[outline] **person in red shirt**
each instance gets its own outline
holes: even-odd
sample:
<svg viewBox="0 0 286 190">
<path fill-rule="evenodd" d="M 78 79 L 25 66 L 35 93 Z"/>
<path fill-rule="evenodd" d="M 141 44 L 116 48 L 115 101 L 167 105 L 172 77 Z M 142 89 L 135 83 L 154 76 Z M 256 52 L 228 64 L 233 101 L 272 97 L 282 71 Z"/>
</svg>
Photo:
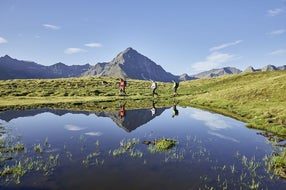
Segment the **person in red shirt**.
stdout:
<svg viewBox="0 0 286 190">
<path fill-rule="evenodd" d="M 122 96 L 122 94 L 126 95 L 125 89 L 126 87 L 126 81 L 121 78 L 120 81 L 119 88 L 120 86 L 120 93 Z"/>
</svg>

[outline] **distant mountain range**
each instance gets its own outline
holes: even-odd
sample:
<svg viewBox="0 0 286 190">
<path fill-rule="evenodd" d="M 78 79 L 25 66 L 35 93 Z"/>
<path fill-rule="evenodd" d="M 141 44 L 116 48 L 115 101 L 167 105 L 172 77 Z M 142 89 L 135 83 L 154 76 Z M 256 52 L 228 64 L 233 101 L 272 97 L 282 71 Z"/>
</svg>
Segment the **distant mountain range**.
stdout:
<svg viewBox="0 0 286 190">
<path fill-rule="evenodd" d="M 205 78 L 212 78 L 217 77 L 223 75 L 234 74 L 238 74 L 242 72 L 242 71 L 236 68 L 232 67 L 223 67 L 225 68 L 217 69 L 213 69 L 209 71 L 202 72 L 198 74 L 193 75 L 191 76 L 198 79 Z"/>
<path fill-rule="evenodd" d="M 244 72 L 252 72 L 265 71 L 269 71 L 282 70 L 286 70 L 286 65 L 281 66 L 277 67 L 276 67 L 273 65 L 268 65 L 266 66 L 265 66 L 260 69 L 255 69 L 251 66 L 247 67 Z"/>
<path fill-rule="evenodd" d="M 0 79 L 23 79 L 46 78 L 60 78 L 77 77 L 81 75 L 81 74 L 91 68 L 91 65 L 88 64 L 84 65 L 76 65 L 68 66 L 62 63 L 57 63 L 53 65 L 49 66 L 45 66 L 35 63 L 36 62 L 25 61 L 14 59 L 7 55 L 3 56 L 5 57 L 0 57 Z"/>
<path fill-rule="evenodd" d="M 183 74 L 179 76 L 170 73 L 166 71 L 160 66 L 145 56 L 139 53 L 135 50 L 131 48 L 128 48 L 120 53 L 110 62 L 97 63 L 94 67 L 89 64 L 68 66 L 63 63 L 59 63 L 49 66 L 45 66 L 34 62 L 18 60 L 6 55 L 4 57 L 0 57 L 0 80 L 15 79 L 31 79 L 40 78 L 44 79 L 49 78 L 63 78 L 89 76 L 106 76 L 144 80 L 152 80 L 165 82 L 169 82 L 173 80 L 183 81 L 188 80 L 193 80 L 203 78 L 211 78 L 229 74 L 237 74 L 243 71 L 233 67 L 226 67 L 218 69 L 214 69 L 189 76 L 188 74 Z M 250 66 L 243 72 L 271 71 L 274 70 L 286 70 L 286 65 L 278 67 L 272 65 L 268 65 L 260 69 L 255 69 Z"/>
</svg>

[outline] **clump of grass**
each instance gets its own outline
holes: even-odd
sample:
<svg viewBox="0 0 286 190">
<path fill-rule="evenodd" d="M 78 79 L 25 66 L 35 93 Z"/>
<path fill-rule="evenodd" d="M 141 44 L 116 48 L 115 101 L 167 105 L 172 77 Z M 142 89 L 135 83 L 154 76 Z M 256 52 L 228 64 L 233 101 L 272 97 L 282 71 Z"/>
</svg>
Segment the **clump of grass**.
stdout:
<svg viewBox="0 0 286 190">
<path fill-rule="evenodd" d="M 132 157 L 140 157 L 140 159 L 143 155 L 144 154 L 140 151 L 136 149 L 135 148 L 135 144 L 136 146 L 139 142 L 139 139 L 133 138 L 132 139 L 124 140 L 121 141 L 120 144 L 119 148 L 113 150 L 112 153 L 113 156 L 117 156 L 122 155 L 128 153 Z"/>
<path fill-rule="evenodd" d="M 24 144 L 23 144 L 19 142 L 18 143 L 11 146 L 4 146 L 0 148 L 0 153 L 15 152 L 23 151 L 25 148 Z"/>
<path fill-rule="evenodd" d="M 42 144 L 37 144 L 39 145 L 34 145 L 34 151 L 36 152 L 43 153 L 43 149 L 41 145 Z"/>
<path fill-rule="evenodd" d="M 163 151 L 168 150 L 176 145 L 176 141 L 172 139 L 163 139 L 165 138 L 155 141 L 155 146 L 158 150 L 162 150 Z"/>
<path fill-rule="evenodd" d="M 149 141 L 147 141 L 143 143 L 148 145 L 150 144 L 152 145 L 148 147 L 148 149 L 150 152 L 151 153 L 162 152 L 166 152 L 172 149 L 177 143 L 178 142 L 172 139 L 168 139 L 162 138 L 162 139 L 151 141 L 153 142 Z"/>
<path fill-rule="evenodd" d="M 281 177 L 286 179 L 286 151 L 284 150 L 285 151 L 280 154 L 276 155 L 275 154 L 272 158 L 270 162 L 271 163 L 268 163 L 270 168 L 274 170 L 274 173 L 280 176 Z"/>
</svg>

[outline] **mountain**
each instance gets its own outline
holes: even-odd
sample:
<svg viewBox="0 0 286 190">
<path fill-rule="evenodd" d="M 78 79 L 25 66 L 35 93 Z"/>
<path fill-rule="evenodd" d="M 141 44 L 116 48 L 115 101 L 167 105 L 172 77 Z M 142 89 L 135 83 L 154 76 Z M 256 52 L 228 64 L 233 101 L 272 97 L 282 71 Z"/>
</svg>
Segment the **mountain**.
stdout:
<svg viewBox="0 0 286 190">
<path fill-rule="evenodd" d="M 192 80 L 203 78 L 211 78 L 229 74 L 237 74 L 243 71 L 233 67 L 226 67 L 218 69 L 214 69 L 189 76 L 188 74 L 184 74 L 177 76 L 165 71 L 162 67 L 130 47 L 119 53 L 112 61 L 99 63 L 94 66 L 88 64 L 82 65 L 76 65 L 68 66 L 63 63 L 59 63 L 49 66 L 44 66 L 34 62 L 14 59 L 7 55 L 0 57 L 0 80 L 13 79 L 57 78 L 64 78 L 86 76 L 106 76 L 144 80 L 152 80 L 165 82 L 169 82 L 173 80 L 181 81 Z M 250 66 L 243 72 L 271 71 L 276 70 L 286 70 L 286 65 L 276 67 L 273 65 L 268 65 L 260 69 L 255 69 Z"/>
<path fill-rule="evenodd" d="M 269 65 L 265 66 L 262 68 L 261 67 L 261 71 L 270 71 L 279 70 L 273 65 Z"/>
<path fill-rule="evenodd" d="M 165 82 L 169 82 L 172 80 L 178 80 L 179 77 L 167 72 L 159 65 L 154 62 L 148 58 L 139 53 L 135 50 L 131 48 L 127 48 L 125 51 L 121 52 L 110 62 L 105 62 L 97 64 L 86 72 L 81 75 L 84 76 L 110 76 L 114 77 L 127 78 L 143 80 L 152 80 Z"/>
<path fill-rule="evenodd" d="M 0 79 L 22 79 L 45 78 L 59 78 L 76 77 L 80 76 L 83 72 L 87 71 L 91 66 L 89 64 L 83 65 L 76 65 L 68 66 L 62 63 L 58 63 L 50 66 L 45 66 L 38 64 L 34 62 L 20 60 L 14 59 L 7 55 L 3 56 L 5 57 L 0 57 L 0 68 L 1 70 L 0 75 Z"/>
<path fill-rule="evenodd" d="M 259 71 L 255 69 L 251 66 L 250 66 L 248 67 L 243 71 L 246 72 L 254 72 Z"/>
<path fill-rule="evenodd" d="M 15 78 L 19 79 L 38 78 L 46 78 L 51 77 L 49 76 L 56 77 L 51 73 L 50 73 L 48 69 L 44 66 L 36 63 L 35 62 L 23 61 L 11 58 L 10 56 L 6 55 L 5 56 L 0 58 L 0 69 L 1 67 L 0 79 L 15 79 Z"/>
<path fill-rule="evenodd" d="M 265 71 L 269 71 L 282 70 L 286 70 L 286 65 L 275 67 L 277 66 L 271 65 L 267 65 L 265 66 L 260 69 L 255 69 L 251 66 L 247 67 L 244 72 L 252 72 Z"/>
<path fill-rule="evenodd" d="M 217 77 L 222 75 L 231 74 L 238 74 L 242 72 L 242 71 L 236 68 L 232 67 L 223 67 L 225 68 L 217 69 L 213 69 L 209 71 L 208 71 L 203 72 L 190 76 L 198 79 L 205 78 L 212 78 Z"/>
<path fill-rule="evenodd" d="M 76 65 L 68 66 L 60 62 L 53 65 L 47 67 L 53 74 L 57 75 L 62 78 L 77 77 L 81 75 L 81 74 L 85 72 L 92 67 L 88 64 L 82 65 Z"/>
<path fill-rule="evenodd" d="M 277 67 L 278 70 L 286 70 L 286 65 L 281 66 Z"/>
</svg>

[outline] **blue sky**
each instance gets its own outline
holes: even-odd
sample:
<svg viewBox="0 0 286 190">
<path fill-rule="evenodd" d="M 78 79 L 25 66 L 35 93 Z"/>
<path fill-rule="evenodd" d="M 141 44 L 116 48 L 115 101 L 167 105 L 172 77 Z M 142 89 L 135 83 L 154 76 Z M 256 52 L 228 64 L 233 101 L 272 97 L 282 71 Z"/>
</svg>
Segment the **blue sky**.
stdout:
<svg viewBox="0 0 286 190">
<path fill-rule="evenodd" d="M 120 52 L 131 47 L 163 67 L 166 71 L 176 74 L 193 74 L 210 69 L 231 66 L 244 70 L 248 66 L 259 68 L 269 64 L 278 66 L 286 64 L 286 0 L 155 0 L 31 0 L 0 0 L 0 56 L 8 55 L 16 59 L 32 61 L 45 65 L 50 65 L 60 62 L 70 65 L 87 63 L 94 65 L 99 62 L 109 62 Z"/>
</svg>

